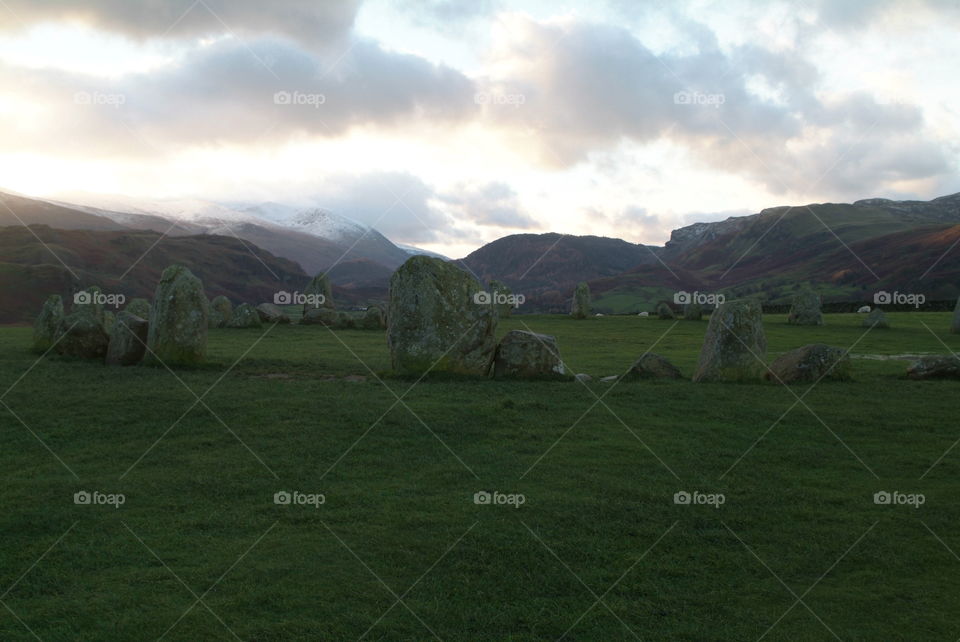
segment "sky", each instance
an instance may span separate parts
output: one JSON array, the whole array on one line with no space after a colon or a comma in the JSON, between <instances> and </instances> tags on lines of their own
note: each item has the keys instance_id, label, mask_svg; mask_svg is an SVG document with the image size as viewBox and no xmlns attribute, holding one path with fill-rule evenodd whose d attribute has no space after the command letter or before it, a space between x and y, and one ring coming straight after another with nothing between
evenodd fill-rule
<instances>
[{"instance_id":1,"label":"sky","mask_svg":"<svg viewBox=\"0 0 960 642\"><path fill-rule=\"evenodd\" d=\"M645 0L67 0L0 0L0 188L35 196L63 198L80 192L124 195L142 199L201 199L231 203L267 201L322 207L375 227L391 239L458 257L507 234L553 232L602 235L660 246L677 227L761 211L765 207L878 197L927 199L960 191L960 85L955 78L960 52L958 0L745 0L656 2Z\"/></svg>"}]
</instances>

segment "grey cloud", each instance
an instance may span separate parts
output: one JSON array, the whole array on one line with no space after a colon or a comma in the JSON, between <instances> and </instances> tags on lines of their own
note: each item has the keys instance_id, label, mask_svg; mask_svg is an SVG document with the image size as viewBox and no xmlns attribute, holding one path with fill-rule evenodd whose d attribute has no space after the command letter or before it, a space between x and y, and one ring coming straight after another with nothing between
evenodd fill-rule
<instances>
[{"instance_id":1,"label":"grey cloud","mask_svg":"<svg viewBox=\"0 0 960 642\"><path fill-rule=\"evenodd\" d=\"M35 23L80 21L101 29L119 32L131 37L143 39L152 37L189 38L221 34L230 30L240 35L272 33L291 37L313 46L321 46L345 37L352 29L361 0L288 0L269 2L261 0L104 0L4 0L12 19L4 18L0 30L24 28Z\"/></svg>"},{"instance_id":2,"label":"grey cloud","mask_svg":"<svg viewBox=\"0 0 960 642\"><path fill-rule=\"evenodd\" d=\"M480 186L460 186L456 192L441 195L441 199L452 209L456 211L458 220L466 220L478 225L514 229L530 229L538 227L538 223L521 208L515 191L507 184L500 182L493 182Z\"/></svg>"}]
</instances>

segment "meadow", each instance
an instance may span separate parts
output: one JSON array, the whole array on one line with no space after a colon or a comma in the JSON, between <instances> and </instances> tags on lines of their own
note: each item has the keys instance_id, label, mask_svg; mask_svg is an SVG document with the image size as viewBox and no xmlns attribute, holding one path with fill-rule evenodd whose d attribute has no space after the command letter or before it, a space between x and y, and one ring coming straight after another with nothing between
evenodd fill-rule
<instances>
[{"instance_id":1,"label":"meadow","mask_svg":"<svg viewBox=\"0 0 960 642\"><path fill-rule=\"evenodd\" d=\"M500 381L429 376L421 380L391 377L384 333L299 326L210 331L208 364L198 369L115 368L28 352L30 328L0 327L0 506L0 639L7 640L554 640L956 640L960 635L960 513L958 381L906 381L903 354L960 352L960 336L947 334L950 313L889 313L893 329L865 331L857 314L827 314L825 327L788 327L783 314L765 316L769 360L786 350L816 341L851 349L855 380L788 387L776 383L708 384L677 381L603 383L598 378L622 373L646 350L667 356L690 377L707 323L613 316L577 321L557 316L514 316L498 330L529 329L555 335L568 368L594 376L593 382ZM82 490L122 504L74 503ZM891 504L875 504L875 492L899 493ZM489 505L474 502L481 492L498 493ZM274 503L277 492L291 493L291 504ZM688 505L674 502L683 491L695 498Z\"/></svg>"}]
</instances>

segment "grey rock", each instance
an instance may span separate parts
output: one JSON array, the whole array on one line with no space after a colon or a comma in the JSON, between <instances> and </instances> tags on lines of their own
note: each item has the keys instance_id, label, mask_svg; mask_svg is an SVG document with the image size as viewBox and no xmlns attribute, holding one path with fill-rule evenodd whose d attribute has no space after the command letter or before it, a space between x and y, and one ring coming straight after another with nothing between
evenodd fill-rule
<instances>
[{"instance_id":1,"label":"grey rock","mask_svg":"<svg viewBox=\"0 0 960 642\"><path fill-rule=\"evenodd\" d=\"M701 382L758 381L765 370L764 362L767 346L762 320L762 310L759 301L746 299L723 302L711 315L693 381Z\"/></svg>"}]
</instances>

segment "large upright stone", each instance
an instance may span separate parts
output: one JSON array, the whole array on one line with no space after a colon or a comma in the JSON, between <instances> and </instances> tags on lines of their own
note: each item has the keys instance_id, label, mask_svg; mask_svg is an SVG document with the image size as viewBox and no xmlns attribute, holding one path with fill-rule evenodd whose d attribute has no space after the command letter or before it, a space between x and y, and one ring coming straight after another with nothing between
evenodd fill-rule
<instances>
[{"instance_id":1,"label":"large upright stone","mask_svg":"<svg viewBox=\"0 0 960 642\"><path fill-rule=\"evenodd\" d=\"M568 378L565 367L560 357L556 337L519 330L512 330L503 337L497 346L494 363L494 378Z\"/></svg>"},{"instance_id":2,"label":"large upright stone","mask_svg":"<svg viewBox=\"0 0 960 642\"><path fill-rule=\"evenodd\" d=\"M325 307L331 309L335 309L332 293L332 286L328 276L324 273L318 273L310 282L307 286L304 292L308 300L304 303L303 314L305 316L309 309L316 309L319 307Z\"/></svg>"},{"instance_id":3,"label":"large upright stone","mask_svg":"<svg viewBox=\"0 0 960 642\"><path fill-rule=\"evenodd\" d=\"M233 316L233 306L230 300L225 296L219 295L210 302L209 311L210 309L210 318L208 321L208 327L213 328L222 328L227 326L230 322Z\"/></svg>"},{"instance_id":4,"label":"large upright stone","mask_svg":"<svg viewBox=\"0 0 960 642\"><path fill-rule=\"evenodd\" d=\"M591 297L589 287L586 282L580 282L576 287L574 291L571 312L571 316L576 319L585 319L590 315L591 305Z\"/></svg>"},{"instance_id":5,"label":"large upright stone","mask_svg":"<svg viewBox=\"0 0 960 642\"><path fill-rule=\"evenodd\" d=\"M710 318L693 381L698 382L723 381L758 381L765 370L764 361L767 345L762 322L762 309L760 303L754 300L735 300L725 302L715 309Z\"/></svg>"},{"instance_id":6,"label":"large upright stone","mask_svg":"<svg viewBox=\"0 0 960 642\"><path fill-rule=\"evenodd\" d=\"M473 295L482 290L480 284L469 275L452 264L434 257L414 256L407 260L391 277L387 335L393 369L400 374L421 374L432 371L479 375L486 375L489 371L495 348L496 313L492 304L476 303Z\"/></svg>"},{"instance_id":7,"label":"large upright stone","mask_svg":"<svg viewBox=\"0 0 960 642\"><path fill-rule=\"evenodd\" d=\"M48 297L35 321L33 328L33 339L32 348L35 352L42 353L47 351L54 345L59 327L64 318L64 309L61 295L53 294Z\"/></svg>"},{"instance_id":8,"label":"large upright stone","mask_svg":"<svg viewBox=\"0 0 960 642\"><path fill-rule=\"evenodd\" d=\"M495 308L500 318L508 318L512 315L513 306L509 301L513 293L511 289L503 283L493 279L489 284L489 291L495 303ZM505 301L499 304L498 301Z\"/></svg>"},{"instance_id":9,"label":"large upright stone","mask_svg":"<svg viewBox=\"0 0 960 642\"><path fill-rule=\"evenodd\" d=\"M118 314L110 334L110 338L105 361L107 365L116 365L125 366L134 365L140 362L146 352L146 347L148 339L148 321L129 312L123 311Z\"/></svg>"},{"instance_id":10,"label":"large upright stone","mask_svg":"<svg viewBox=\"0 0 960 642\"><path fill-rule=\"evenodd\" d=\"M959 297L954 310L950 332L954 334L960 334L960 299Z\"/></svg>"},{"instance_id":11,"label":"large upright stone","mask_svg":"<svg viewBox=\"0 0 960 642\"><path fill-rule=\"evenodd\" d=\"M148 342L148 351L144 358L144 364L191 365L201 363L206 355L208 323L207 312L208 304L202 283L185 266L173 265L164 270L156 291L149 321Z\"/></svg>"},{"instance_id":12,"label":"large upright stone","mask_svg":"<svg viewBox=\"0 0 960 642\"><path fill-rule=\"evenodd\" d=\"M793 298L792 303L787 322L792 325L811 325L815 326L824 325L823 316L821 310L821 300L819 295L811 290L806 289L796 294Z\"/></svg>"}]
</instances>

